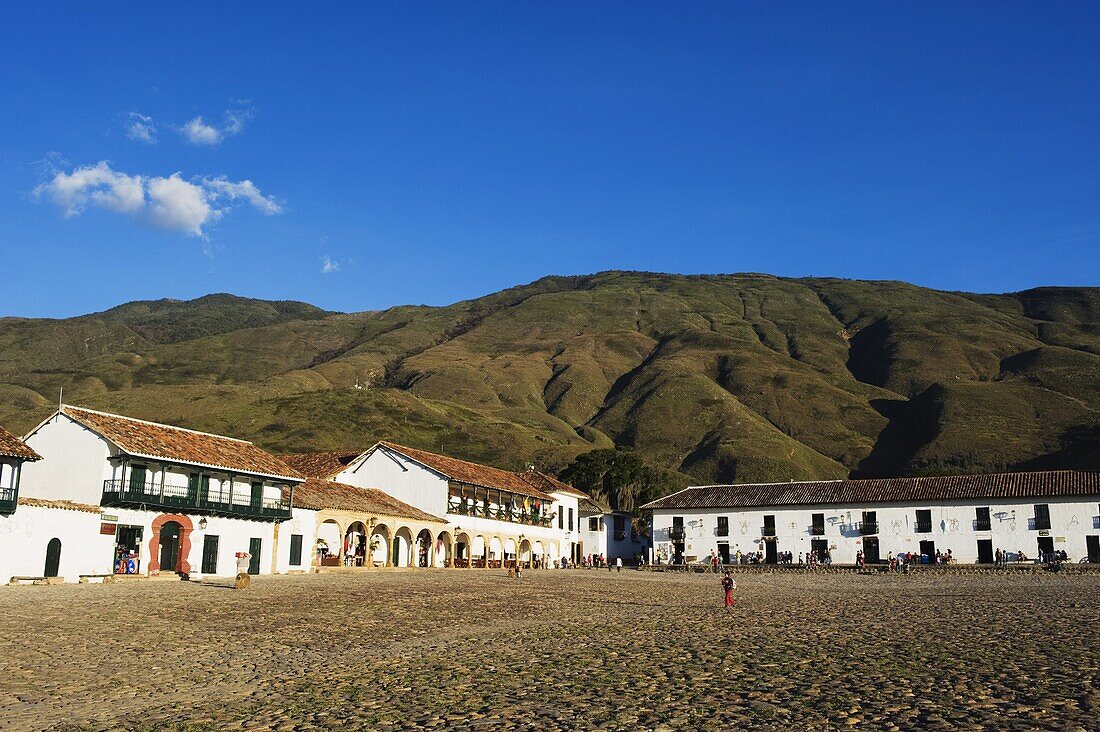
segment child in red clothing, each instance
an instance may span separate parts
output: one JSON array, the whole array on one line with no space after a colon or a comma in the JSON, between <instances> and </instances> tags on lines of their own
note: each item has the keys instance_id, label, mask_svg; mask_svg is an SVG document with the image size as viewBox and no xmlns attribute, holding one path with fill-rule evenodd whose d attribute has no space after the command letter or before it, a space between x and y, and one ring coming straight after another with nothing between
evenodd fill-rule
<instances>
[{"instance_id":1,"label":"child in red clothing","mask_svg":"<svg viewBox=\"0 0 1100 732\"><path fill-rule=\"evenodd\" d=\"M736 582L731 576L729 571L726 571L722 579L721 584L725 594L725 608L729 609L735 607L735 602L733 597L733 593L736 588Z\"/></svg>"}]
</instances>

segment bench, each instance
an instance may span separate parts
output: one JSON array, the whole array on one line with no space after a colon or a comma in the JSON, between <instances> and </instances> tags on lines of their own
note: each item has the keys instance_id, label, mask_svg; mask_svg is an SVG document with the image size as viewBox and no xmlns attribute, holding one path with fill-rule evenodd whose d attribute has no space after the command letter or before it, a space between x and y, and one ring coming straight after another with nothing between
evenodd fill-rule
<instances>
[{"instance_id":1,"label":"bench","mask_svg":"<svg viewBox=\"0 0 1100 732\"><path fill-rule=\"evenodd\" d=\"M14 586L29 582L34 585L45 585L60 584L64 582L64 578L60 577L30 576L14 576L9 579L8 586Z\"/></svg>"},{"instance_id":2,"label":"bench","mask_svg":"<svg viewBox=\"0 0 1100 732\"><path fill-rule=\"evenodd\" d=\"M98 579L104 584L112 583L114 580L114 574L80 574L78 582L82 584L87 583L91 580Z\"/></svg>"}]
</instances>

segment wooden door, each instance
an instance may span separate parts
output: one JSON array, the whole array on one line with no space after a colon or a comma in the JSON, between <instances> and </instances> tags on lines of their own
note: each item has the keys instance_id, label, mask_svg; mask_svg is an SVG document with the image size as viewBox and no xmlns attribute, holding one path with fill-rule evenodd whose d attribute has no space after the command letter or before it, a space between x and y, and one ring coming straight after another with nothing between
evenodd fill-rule
<instances>
[{"instance_id":1,"label":"wooden door","mask_svg":"<svg viewBox=\"0 0 1100 732\"><path fill-rule=\"evenodd\" d=\"M1087 555L1089 563L1100 563L1100 536L1094 535L1086 536Z\"/></svg>"},{"instance_id":2,"label":"wooden door","mask_svg":"<svg viewBox=\"0 0 1100 732\"><path fill-rule=\"evenodd\" d=\"M180 546L180 525L172 520L162 526L160 533L160 554L159 558L160 570L166 572L173 572L177 570Z\"/></svg>"},{"instance_id":3,"label":"wooden door","mask_svg":"<svg viewBox=\"0 0 1100 732\"><path fill-rule=\"evenodd\" d=\"M59 538L52 538L47 546L45 565L43 576L48 577L57 577L59 572L59 567L61 552L61 542Z\"/></svg>"},{"instance_id":4,"label":"wooden door","mask_svg":"<svg viewBox=\"0 0 1100 732\"><path fill-rule=\"evenodd\" d=\"M985 564L992 564L994 561L994 553L991 539L977 539L978 559L978 563Z\"/></svg>"},{"instance_id":5,"label":"wooden door","mask_svg":"<svg viewBox=\"0 0 1100 732\"><path fill-rule=\"evenodd\" d=\"M250 541L249 553L251 556L249 563L248 574L257 576L260 572L260 557L262 549L262 538L251 538Z\"/></svg>"},{"instance_id":6,"label":"wooden door","mask_svg":"<svg viewBox=\"0 0 1100 732\"><path fill-rule=\"evenodd\" d=\"M864 537L864 559L866 564L874 564L879 563L880 559L879 544L879 539L876 537Z\"/></svg>"},{"instance_id":7,"label":"wooden door","mask_svg":"<svg viewBox=\"0 0 1100 732\"><path fill-rule=\"evenodd\" d=\"M220 537L216 535L206 535L203 540L203 550L201 568L202 574L216 574L217 570L217 563Z\"/></svg>"}]
</instances>

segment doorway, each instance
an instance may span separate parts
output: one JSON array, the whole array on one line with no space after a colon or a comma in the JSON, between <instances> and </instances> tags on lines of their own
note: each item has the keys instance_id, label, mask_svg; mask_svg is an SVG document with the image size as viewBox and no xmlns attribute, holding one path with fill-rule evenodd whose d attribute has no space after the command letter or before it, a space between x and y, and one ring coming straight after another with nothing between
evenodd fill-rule
<instances>
[{"instance_id":1,"label":"doorway","mask_svg":"<svg viewBox=\"0 0 1100 732\"><path fill-rule=\"evenodd\" d=\"M826 553L828 549L828 540L824 539L811 539L811 552L816 558L819 563L824 563Z\"/></svg>"},{"instance_id":2,"label":"doorway","mask_svg":"<svg viewBox=\"0 0 1100 732\"><path fill-rule=\"evenodd\" d=\"M1037 537L1037 543L1040 562L1049 562L1054 551L1054 542L1053 537Z\"/></svg>"},{"instance_id":3,"label":"doorway","mask_svg":"<svg viewBox=\"0 0 1100 732\"><path fill-rule=\"evenodd\" d=\"M876 564L880 562L879 541L878 537L864 537L864 561L868 564Z\"/></svg>"},{"instance_id":4,"label":"doorway","mask_svg":"<svg viewBox=\"0 0 1100 732\"><path fill-rule=\"evenodd\" d=\"M730 554L728 542L721 542L717 544L717 549L721 564L725 565L730 563Z\"/></svg>"},{"instance_id":5,"label":"doorway","mask_svg":"<svg viewBox=\"0 0 1100 732\"><path fill-rule=\"evenodd\" d=\"M57 577L59 572L59 568L61 552L61 542L59 538L52 538L48 544L46 554L43 577Z\"/></svg>"},{"instance_id":6,"label":"doorway","mask_svg":"<svg viewBox=\"0 0 1100 732\"><path fill-rule=\"evenodd\" d=\"M159 562L161 571L170 572L177 572L178 564L180 549L180 536L181 528L180 524L174 521L168 521L161 526L160 533L160 551Z\"/></svg>"},{"instance_id":7,"label":"doorway","mask_svg":"<svg viewBox=\"0 0 1100 732\"><path fill-rule=\"evenodd\" d=\"M931 564L935 563L935 556L936 552L935 543L933 540L922 540L919 544L919 551L921 555L928 557L928 563Z\"/></svg>"},{"instance_id":8,"label":"doorway","mask_svg":"<svg viewBox=\"0 0 1100 732\"><path fill-rule=\"evenodd\" d=\"M249 562L248 574L257 576L260 572L260 557L262 549L262 538L251 538L249 548L250 559Z\"/></svg>"},{"instance_id":9,"label":"doorway","mask_svg":"<svg viewBox=\"0 0 1100 732\"><path fill-rule=\"evenodd\" d=\"M217 563L220 538L218 535L211 535L209 534L203 537L203 547L201 567L201 572L204 574L214 575L217 571Z\"/></svg>"},{"instance_id":10,"label":"doorway","mask_svg":"<svg viewBox=\"0 0 1100 732\"><path fill-rule=\"evenodd\" d=\"M992 541L991 539L977 539L978 561L979 564L992 564L994 561L994 555Z\"/></svg>"},{"instance_id":11,"label":"doorway","mask_svg":"<svg viewBox=\"0 0 1100 732\"><path fill-rule=\"evenodd\" d=\"M1086 535L1087 558L1089 563L1100 563L1100 536L1096 535Z\"/></svg>"},{"instance_id":12,"label":"doorway","mask_svg":"<svg viewBox=\"0 0 1100 732\"><path fill-rule=\"evenodd\" d=\"M777 542L773 540L771 541L765 541L765 564L776 564L778 555L777 548Z\"/></svg>"}]
</instances>

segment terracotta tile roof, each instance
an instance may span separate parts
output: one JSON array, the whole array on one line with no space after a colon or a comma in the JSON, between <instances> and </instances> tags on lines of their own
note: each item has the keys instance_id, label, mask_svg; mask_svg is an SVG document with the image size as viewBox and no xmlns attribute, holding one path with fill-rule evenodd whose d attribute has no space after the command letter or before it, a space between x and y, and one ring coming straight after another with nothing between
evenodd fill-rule
<instances>
[{"instance_id":1,"label":"terracotta tile roof","mask_svg":"<svg viewBox=\"0 0 1100 732\"><path fill-rule=\"evenodd\" d=\"M18 438L14 435L2 427L0 427L0 456L18 458L33 461L42 460L40 456Z\"/></svg>"},{"instance_id":2,"label":"terracotta tile roof","mask_svg":"<svg viewBox=\"0 0 1100 732\"><path fill-rule=\"evenodd\" d=\"M303 476L271 454L247 441L75 407L64 405L61 412L104 437L128 455L199 465L228 471L245 473L295 481L303 480Z\"/></svg>"},{"instance_id":3,"label":"terracotta tile roof","mask_svg":"<svg viewBox=\"0 0 1100 732\"><path fill-rule=\"evenodd\" d=\"M380 490L369 488L363 488L325 480L313 478L295 487L293 493L293 507L316 510L328 509L358 512L420 521L445 523L444 519L432 515L396 499Z\"/></svg>"},{"instance_id":4,"label":"terracotta tile roof","mask_svg":"<svg viewBox=\"0 0 1100 732\"><path fill-rule=\"evenodd\" d=\"M278 455L278 458L304 476L311 478L330 479L335 477L345 469L362 452L348 452L323 452L288 454Z\"/></svg>"},{"instance_id":5,"label":"terracotta tile roof","mask_svg":"<svg viewBox=\"0 0 1100 732\"><path fill-rule=\"evenodd\" d=\"M694 486L644 505L642 509L695 509L878 503L889 502L912 502L1059 497L1100 495L1100 472L1090 472L1066 470L973 475L796 482L782 483Z\"/></svg>"},{"instance_id":6,"label":"terracotta tile roof","mask_svg":"<svg viewBox=\"0 0 1100 732\"><path fill-rule=\"evenodd\" d=\"M18 501L18 507L36 507L75 511L98 514L102 511L101 507L88 504L79 503L66 500L53 500L25 497L20 497Z\"/></svg>"},{"instance_id":7,"label":"terracotta tile roof","mask_svg":"<svg viewBox=\"0 0 1100 732\"><path fill-rule=\"evenodd\" d=\"M399 453L412 460L428 467L454 481L490 488L503 490L544 500L553 500L552 497L532 485L517 473L483 465L383 441L377 445Z\"/></svg>"},{"instance_id":8,"label":"terracotta tile roof","mask_svg":"<svg viewBox=\"0 0 1100 732\"><path fill-rule=\"evenodd\" d=\"M532 486L548 494L556 492L564 493L583 500L591 500L588 494L545 473L530 469L519 475L524 479L529 482Z\"/></svg>"}]
</instances>

